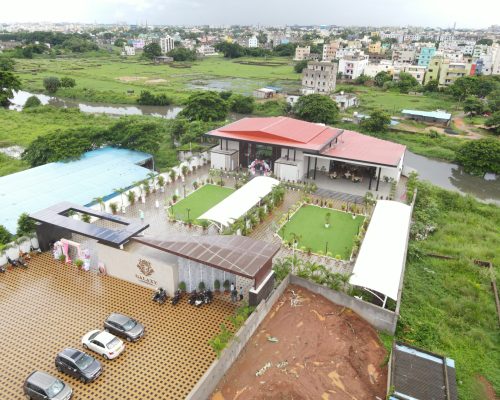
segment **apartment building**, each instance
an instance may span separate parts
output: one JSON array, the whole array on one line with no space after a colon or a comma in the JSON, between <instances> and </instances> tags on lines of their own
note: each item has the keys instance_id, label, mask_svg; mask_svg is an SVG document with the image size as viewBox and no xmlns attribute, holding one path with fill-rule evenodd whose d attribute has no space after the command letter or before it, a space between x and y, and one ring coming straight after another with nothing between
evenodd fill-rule
<instances>
[{"instance_id":1,"label":"apartment building","mask_svg":"<svg viewBox=\"0 0 500 400\"><path fill-rule=\"evenodd\" d=\"M408 65L405 65L401 66L396 66L394 67L393 78L396 82L399 78L399 76L401 72L403 72L409 74L415 78L418 81L419 85L423 83L426 71L426 67L424 66Z\"/></svg>"},{"instance_id":2,"label":"apartment building","mask_svg":"<svg viewBox=\"0 0 500 400\"><path fill-rule=\"evenodd\" d=\"M295 55L294 60L297 61L301 61L306 59L306 57L310 55L310 46L306 46L300 47L302 46L297 46L295 50Z\"/></svg>"},{"instance_id":3,"label":"apartment building","mask_svg":"<svg viewBox=\"0 0 500 400\"><path fill-rule=\"evenodd\" d=\"M340 47L340 43L337 41L333 41L327 44L324 44L323 48L322 61L325 62L330 62L334 60L336 58L336 54Z\"/></svg>"},{"instance_id":4,"label":"apartment building","mask_svg":"<svg viewBox=\"0 0 500 400\"><path fill-rule=\"evenodd\" d=\"M371 53L375 54L379 54L382 52L382 48L380 40L376 42L370 43L368 46L368 52Z\"/></svg>"},{"instance_id":5,"label":"apartment building","mask_svg":"<svg viewBox=\"0 0 500 400\"><path fill-rule=\"evenodd\" d=\"M432 46L433 47L429 47L425 46L420 48L420 51L418 55L418 65L421 66L427 67L434 56L436 52L436 48Z\"/></svg>"},{"instance_id":6,"label":"apartment building","mask_svg":"<svg viewBox=\"0 0 500 400\"><path fill-rule=\"evenodd\" d=\"M339 60L338 72L342 73L343 78L351 80L355 79L361 75L364 71L368 63L369 56L361 52L354 55L346 56Z\"/></svg>"},{"instance_id":7,"label":"apartment building","mask_svg":"<svg viewBox=\"0 0 500 400\"><path fill-rule=\"evenodd\" d=\"M363 73L368 76L374 78L378 73L382 72L386 72L392 75L394 72L394 66L392 60L382 60L378 63L372 63L372 61L370 57L370 61L366 66Z\"/></svg>"},{"instance_id":8,"label":"apartment building","mask_svg":"<svg viewBox=\"0 0 500 400\"><path fill-rule=\"evenodd\" d=\"M394 63L395 63L406 65L411 65L415 62L416 58L416 51L413 49L394 49L392 55L392 59Z\"/></svg>"},{"instance_id":9,"label":"apartment building","mask_svg":"<svg viewBox=\"0 0 500 400\"><path fill-rule=\"evenodd\" d=\"M308 63L307 68L304 68L302 75L302 87L301 91L303 95L314 94L329 94L335 92L337 72L337 63L313 61Z\"/></svg>"},{"instance_id":10,"label":"apartment building","mask_svg":"<svg viewBox=\"0 0 500 400\"><path fill-rule=\"evenodd\" d=\"M211 56L216 55L218 54L215 49L214 46L208 45L200 45L196 50L197 53L202 56Z\"/></svg>"},{"instance_id":11,"label":"apartment building","mask_svg":"<svg viewBox=\"0 0 500 400\"><path fill-rule=\"evenodd\" d=\"M476 65L470 62L456 62L440 57L434 57L431 61L427 69L424 80L424 84L428 83L431 80L437 80L440 86L448 86L453 84L458 78L475 74Z\"/></svg>"},{"instance_id":12,"label":"apartment building","mask_svg":"<svg viewBox=\"0 0 500 400\"><path fill-rule=\"evenodd\" d=\"M174 49L175 45L174 44L174 39L168 35L159 39L159 44L161 48L162 53L166 54L167 53Z\"/></svg>"},{"instance_id":13,"label":"apartment building","mask_svg":"<svg viewBox=\"0 0 500 400\"><path fill-rule=\"evenodd\" d=\"M257 37L255 35L248 39L248 47L251 48L257 48L259 44L258 41Z\"/></svg>"}]
</instances>

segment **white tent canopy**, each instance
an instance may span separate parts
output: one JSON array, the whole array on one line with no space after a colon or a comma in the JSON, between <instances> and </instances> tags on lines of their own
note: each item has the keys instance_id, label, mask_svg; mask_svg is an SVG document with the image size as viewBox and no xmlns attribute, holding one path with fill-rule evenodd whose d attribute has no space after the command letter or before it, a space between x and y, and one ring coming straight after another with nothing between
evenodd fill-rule
<instances>
[{"instance_id":1,"label":"white tent canopy","mask_svg":"<svg viewBox=\"0 0 500 400\"><path fill-rule=\"evenodd\" d=\"M350 284L374 290L397 301L398 292L405 261L411 218L411 207L399 202L384 200L379 200L374 211L353 270L353 274L350 280Z\"/></svg>"},{"instance_id":2,"label":"white tent canopy","mask_svg":"<svg viewBox=\"0 0 500 400\"><path fill-rule=\"evenodd\" d=\"M263 176L259 176L252 179L246 184L216 205L199 217L199 219L206 219L227 227L257 204L260 200L272 191L273 187L279 184L279 181L273 178Z\"/></svg>"}]
</instances>

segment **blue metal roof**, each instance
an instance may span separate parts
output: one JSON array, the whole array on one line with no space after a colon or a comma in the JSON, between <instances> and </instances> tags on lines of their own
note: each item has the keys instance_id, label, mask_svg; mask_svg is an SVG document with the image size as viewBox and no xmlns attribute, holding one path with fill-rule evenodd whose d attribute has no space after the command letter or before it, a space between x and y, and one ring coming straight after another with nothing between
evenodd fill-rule
<instances>
[{"instance_id":1,"label":"blue metal roof","mask_svg":"<svg viewBox=\"0 0 500 400\"><path fill-rule=\"evenodd\" d=\"M437 110L438 111L428 111L412 110L408 110L404 109L406 110L402 110L402 114L406 114L411 115L420 116L439 119L443 119L447 120L451 119L451 114L446 112Z\"/></svg>"},{"instance_id":2,"label":"blue metal roof","mask_svg":"<svg viewBox=\"0 0 500 400\"><path fill-rule=\"evenodd\" d=\"M33 213L51 206L60 202L66 201L82 205L90 204L97 197L109 197L115 193L114 188L127 187L131 186L133 182L145 179L150 170L139 165L151 158L150 154L130 150L113 148L108 147L85 153L79 160L66 162L57 162L51 163L6 176L0 178L0 225L4 225L13 234L17 228L17 219L22 212Z\"/></svg>"}]
</instances>

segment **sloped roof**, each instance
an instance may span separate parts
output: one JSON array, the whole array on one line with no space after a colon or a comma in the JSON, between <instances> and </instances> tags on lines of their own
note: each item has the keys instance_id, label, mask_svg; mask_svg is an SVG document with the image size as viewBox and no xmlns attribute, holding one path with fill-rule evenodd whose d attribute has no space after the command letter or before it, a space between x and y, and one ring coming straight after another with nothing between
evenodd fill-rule
<instances>
[{"instance_id":1,"label":"sloped roof","mask_svg":"<svg viewBox=\"0 0 500 400\"><path fill-rule=\"evenodd\" d=\"M429 118L442 119L448 120L451 119L451 114L443 111L438 110L434 111L426 111L414 110L404 109L403 111L402 109L402 114L427 117Z\"/></svg>"},{"instance_id":2,"label":"sloped roof","mask_svg":"<svg viewBox=\"0 0 500 400\"><path fill-rule=\"evenodd\" d=\"M286 117L269 117L267 118L244 118L232 123L207 133L208 136L230 139L261 143L297 148L314 151L319 151L326 143L342 133L342 130L334 128L321 124L317 124Z\"/></svg>"},{"instance_id":3,"label":"sloped roof","mask_svg":"<svg viewBox=\"0 0 500 400\"><path fill-rule=\"evenodd\" d=\"M344 131L339 137L337 143L333 146L322 151L320 155L341 159L358 161L381 165L396 166L398 165L406 150L406 146L388 141L365 135L352 131Z\"/></svg>"},{"instance_id":4,"label":"sloped roof","mask_svg":"<svg viewBox=\"0 0 500 400\"><path fill-rule=\"evenodd\" d=\"M253 279L262 268L272 259L279 249L279 245L268 242L261 241L242 236L214 235L193 236L181 235L170 235L166 238L161 240L147 237L137 237L132 240L168 253L248 278Z\"/></svg>"}]
</instances>

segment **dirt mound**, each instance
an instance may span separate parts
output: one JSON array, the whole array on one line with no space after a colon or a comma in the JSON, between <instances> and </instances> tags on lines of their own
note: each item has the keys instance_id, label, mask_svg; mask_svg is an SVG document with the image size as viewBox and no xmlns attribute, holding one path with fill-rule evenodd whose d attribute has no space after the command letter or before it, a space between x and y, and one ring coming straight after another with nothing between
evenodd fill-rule
<instances>
[{"instance_id":1,"label":"dirt mound","mask_svg":"<svg viewBox=\"0 0 500 400\"><path fill-rule=\"evenodd\" d=\"M297 286L290 286L281 297L249 342L238 359L224 378L213 396L213 400L246 399L267 399L271 400L290 399L355 399L386 398L387 367L382 367L386 352L380 343L376 332L371 326L352 311L333 304L324 298ZM298 293L300 301L296 307L291 306L291 289Z\"/></svg>"},{"instance_id":2,"label":"dirt mound","mask_svg":"<svg viewBox=\"0 0 500 400\"><path fill-rule=\"evenodd\" d=\"M147 79L147 77L133 76L123 76L116 78L116 79L122 82L126 82L126 83L130 82L134 82L143 80Z\"/></svg>"}]
</instances>

